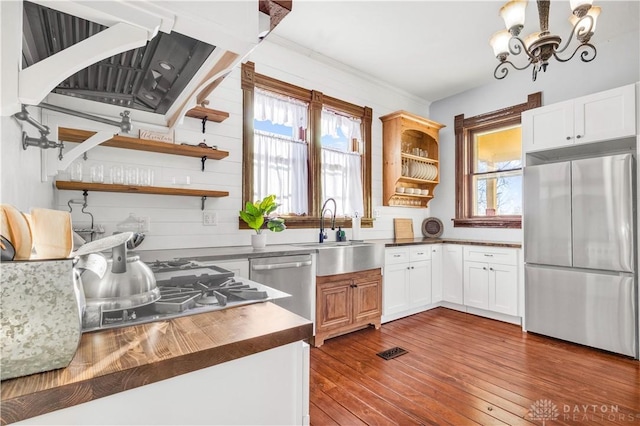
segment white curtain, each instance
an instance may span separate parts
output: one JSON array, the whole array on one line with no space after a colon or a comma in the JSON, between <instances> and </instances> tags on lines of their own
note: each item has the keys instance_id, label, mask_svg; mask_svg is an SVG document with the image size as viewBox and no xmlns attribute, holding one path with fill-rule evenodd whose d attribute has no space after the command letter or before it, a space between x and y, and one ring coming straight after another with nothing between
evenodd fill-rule
<instances>
[{"instance_id":1,"label":"white curtain","mask_svg":"<svg viewBox=\"0 0 640 426\"><path fill-rule=\"evenodd\" d=\"M362 140L361 129L361 121L360 119L343 116L324 109L322 111L322 122L321 127L322 135L330 135L335 138L339 138L338 131L338 127L342 132L350 142L354 138L360 141Z\"/></svg>"},{"instance_id":2,"label":"white curtain","mask_svg":"<svg viewBox=\"0 0 640 426\"><path fill-rule=\"evenodd\" d=\"M330 197L336 199L337 210L336 214L340 216L352 216L357 212L359 216L362 216L364 211L363 202L363 191L361 173L361 155L357 153L349 153L323 148L322 151L322 166L321 170L322 178L322 199L325 200Z\"/></svg>"},{"instance_id":3,"label":"white curtain","mask_svg":"<svg viewBox=\"0 0 640 426\"><path fill-rule=\"evenodd\" d=\"M308 120L308 104L304 102L272 93L256 89L254 96L254 119L262 121L268 120L275 124L288 126L293 128L292 137L296 140L301 140L301 129L306 131Z\"/></svg>"},{"instance_id":4,"label":"white curtain","mask_svg":"<svg viewBox=\"0 0 640 426\"><path fill-rule=\"evenodd\" d=\"M308 213L308 201L307 186L308 174L307 169L308 151L306 142L294 141L281 136L255 130L254 139L254 180L253 184L254 200L259 200L270 194L277 194L277 201L280 205L276 212L282 214L299 214Z\"/></svg>"}]
</instances>

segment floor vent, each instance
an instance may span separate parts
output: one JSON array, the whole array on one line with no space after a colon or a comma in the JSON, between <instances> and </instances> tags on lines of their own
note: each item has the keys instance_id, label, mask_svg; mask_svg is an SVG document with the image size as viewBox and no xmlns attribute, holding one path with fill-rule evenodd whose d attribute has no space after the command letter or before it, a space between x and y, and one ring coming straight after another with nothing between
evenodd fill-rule
<instances>
[{"instance_id":1,"label":"floor vent","mask_svg":"<svg viewBox=\"0 0 640 426\"><path fill-rule=\"evenodd\" d=\"M388 360L405 354L409 352L408 351L402 348L398 347L394 347L394 348L389 349L376 354L386 360Z\"/></svg>"}]
</instances>

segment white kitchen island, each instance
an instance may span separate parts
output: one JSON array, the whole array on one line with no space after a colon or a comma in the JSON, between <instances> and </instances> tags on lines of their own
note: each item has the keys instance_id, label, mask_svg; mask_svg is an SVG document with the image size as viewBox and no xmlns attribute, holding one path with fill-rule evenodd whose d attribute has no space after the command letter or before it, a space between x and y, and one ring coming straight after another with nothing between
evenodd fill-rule
<instances>
[{"instance_id":1,"label":"white kitchen island","mask_svg":"<svg viewBox=\"0 0 640 426\"><path fill-rule=\"evenodd\" d=\"M269 302L264 302L230 309L130 327L84 334L77 354L67 368L2 381L2 424L139 424L309 424L309 347L303 340L311 337L312 327L310 322Z\"/></svg>"}]
</instances>

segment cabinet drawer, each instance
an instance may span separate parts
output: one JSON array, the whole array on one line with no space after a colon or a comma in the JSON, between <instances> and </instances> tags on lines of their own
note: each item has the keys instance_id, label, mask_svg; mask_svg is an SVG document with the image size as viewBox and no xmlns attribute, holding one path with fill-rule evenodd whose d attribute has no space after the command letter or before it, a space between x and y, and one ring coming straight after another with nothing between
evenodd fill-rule
<instances>
[{"instance_id":1,"label":"cabinet drawer","mask_svg":"<svg viewBox=\"0 0 640 426\"><path fill-rule=\"evenodd\" d=\"M499 264L514 265L518 265L518 260L517 249L497 247L477 246L465 246L463 255L465 261L484 262Z\"/></svg>"},{"instance_id":2,"label":"cabinet drawer","mask_svg":"<svg viewBox=\"0 0 640 426\"><path fill-rule=\"evenodd\" d=\"M431 247L428 245L421 245L417 246L410 246L410 261L416 261L427 260L431 259Z\"/></svg>"},{"instance_id":3,"label":"cabinet drawer","mask_svg":"<svg viewBox=\"0 0 640 426\"><path fill-rule=\"evenodd\" d=\"M404 263L409 262L410 258L409 253L409 248L395 248L391 249L385 249L385 265Z\"/></svg>"}]
</instances>

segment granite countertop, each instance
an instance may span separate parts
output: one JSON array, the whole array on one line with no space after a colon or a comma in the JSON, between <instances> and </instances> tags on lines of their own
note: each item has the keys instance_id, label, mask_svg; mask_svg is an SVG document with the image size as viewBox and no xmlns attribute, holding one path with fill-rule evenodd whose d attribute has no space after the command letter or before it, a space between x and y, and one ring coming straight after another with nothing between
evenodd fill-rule
<instances>
[{"instance_id":1,"label":"granite countertop","mask_svg":"<svg viewBox=\"0 0 640 426\"><path fill-rule=\"evenodd\" d=\"M521 248L521 243L517 242L504 242L492 241L472 240L462 239L440 238L431 238L419 237L412 239L398 239L376 240L370 240L373 242L379 242L384 243L386 247L391 247L408 245L429 244L450 244L471 245L475 245L493 247L516 248Z\"/></svg>"},{"instance_id":2,"label":"granite countertop","mask_svg":"<svg viewBox=\"0 0 640 426\"><path fill-rule=\"evenodd\" d=\"M254 249L250 246L235 246L219 247L172 249L140 251L136 251L140 256L141 260L148 263L158 260L170 260L180 258L187 258L199 261L218 261L238 259L246 259L287 255L308 254L318 252L315 247L303 247L293 244L268 245L263 249ZM411 239L373 239L364 241L370 243L382 244L386 247L425 244L453 244L476 245L511 248L521 248L521 242L504 242L458 239L442 238L431 238L420 237Z\"/></svg>"},{"instance_id":3,"label":"granite countertop","mask_svg":"<svg viewBox=\"0 0 640 426\"><path fill-rule=\"evenodd\" d=\"M277 256L315 253L316 249L312 247L302 247L291 244L281 244L279 245L268 245L263 249L255 249L250 246L233 246L175 249L151 250L144 250L136 251L140 256L141 260L148 263L158 260L170 260L178 258L188 258L194 260L204 261L221 260L228 260L246 258L272 257Z\"/></svg>"},{"instance_id":4,"label":"granite countertop","mask_svg":"<svg viewBox=\"0 0 640 426\"><path fill-rule=\"evenodd\" d=\"M263 302L234 308L123 328L83 333L79 347L70 365L65 368L2 381L0 390L2 408L0 422L4 425L159 381L309 338L313 332L311 322L270 302Z\"/></svg>"}]
</instances>

